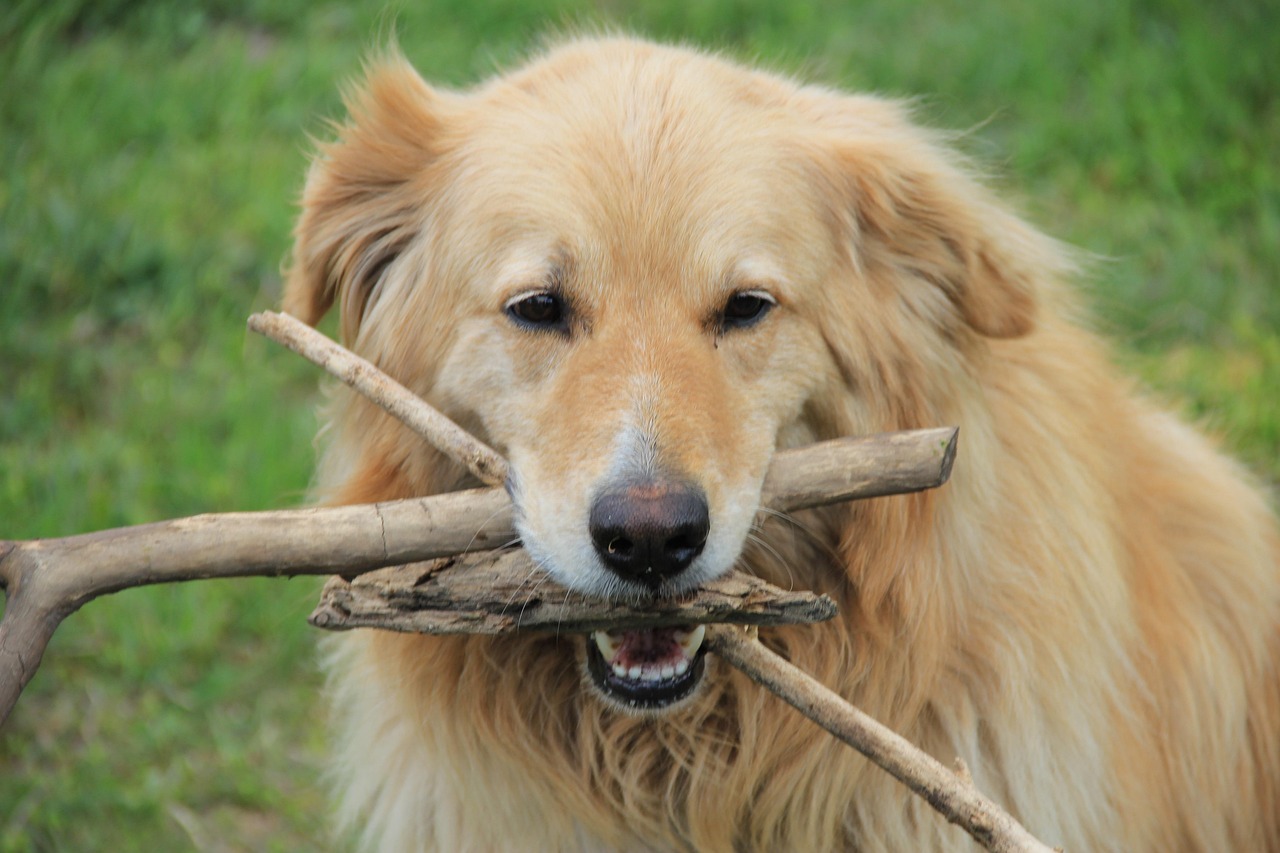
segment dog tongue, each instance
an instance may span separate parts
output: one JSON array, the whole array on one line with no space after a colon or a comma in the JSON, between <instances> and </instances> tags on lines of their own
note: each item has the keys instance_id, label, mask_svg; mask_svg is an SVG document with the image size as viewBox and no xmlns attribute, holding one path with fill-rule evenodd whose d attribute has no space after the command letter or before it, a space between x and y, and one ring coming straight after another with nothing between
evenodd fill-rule
<instances>
[{"instance_id":1,"label":"dog tongue","mask_svg":"<svg viewBox=\"0 0 1280 853\"><path fill-rule=\"evenodd\" d=\"M705 632L704 625L649 629L606 631L595 631L593 639L605 662L616 669L620 668L628 672L637 667L644 669L655 667L678 667L681 671L689 665L701 645Z\"/></svg>"},{"instance_id":2,"label":"dog tongue","mask_svg":"<svg viewBox=\"0 0 1280 853\"><path fill-rule=\"evenodd\" d=\"M620 647L617 655L614 660L628 666L635 664L658 663L683 657L683 651L676 637L676 628L657 628L655 629L631 630L622 632Z\"/></svg>"}]
</instances>

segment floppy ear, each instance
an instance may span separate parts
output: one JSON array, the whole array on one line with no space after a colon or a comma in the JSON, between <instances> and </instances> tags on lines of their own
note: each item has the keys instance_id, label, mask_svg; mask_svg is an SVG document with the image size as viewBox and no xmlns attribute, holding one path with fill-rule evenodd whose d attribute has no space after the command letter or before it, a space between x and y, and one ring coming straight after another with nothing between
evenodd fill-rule
<instances>
[{"instance_id":1,"label":"floppy ear","mask_svg":"<svg viewBox=\"0 0 1280 853\"><path fill-rule=\"evenodd\" d=\"M1024 336L1034 328L1040 281L1063 272L1067 264L1057 246L1006 209L957 162L958 158L908 122L893 104L873 98L850 98L845 107L861 107L866 116L855 125L847 122L836 144L838 166L851 199L856 248L863 263L892 269L894 273L940 288L964 322L980 334L997 339Z\"/></svg>"},{"instance_id":2,"label":"floppy ear","mask_svg":"<svg viewBox=\"0 0 1280 853\"><path fill-rule=\"evenodd\" d=\"M370 302L375 299L383 274L420 230L425 200L424 177L438 154L443 99L399 55L393 54L372 67L363 83L347 94L345 100L351 119L339 129L336 141L321 146L311 166L302 199L302 214L294 231L295 242L284 294L284 310L314 326L336 300L340 303L342 339L353 341Z\"/></svg>"}]
</instances>

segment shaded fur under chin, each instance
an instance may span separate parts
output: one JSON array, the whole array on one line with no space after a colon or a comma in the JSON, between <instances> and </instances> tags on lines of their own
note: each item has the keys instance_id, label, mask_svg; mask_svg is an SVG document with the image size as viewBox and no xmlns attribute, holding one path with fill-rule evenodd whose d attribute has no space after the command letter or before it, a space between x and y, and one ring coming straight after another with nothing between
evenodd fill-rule
<instances>
[{"instance_id":1,"label":"shaded fur under chin","mask_svg":"<svg viewBox=\"0 0 1280 853\"><path fill-rule=\"evenodd\" d=\"M498 849L620 851L836 850L870 837L886 839L885 850L922 843L934 849L966 849L970 841L884 773L741 674L712 657L697 693L665 714L620 713L584 681L581 642L577 636L429 637L363 631L336 639L329 669L343 748L343 821L368 827L365 847L380 850ZM807 533L771 531L805 570L786 569L776 562L778 550L751 549L756 572L776 582L822 589L836 597L843 615L831 623L760 632L765 644L844 695L865 694L864 708L910 736L923 735L916 725L933 672L909 670L906 658L850 629L850 623L899 622L893 598L913 589L888 590L871 613L825 565L832 552L811 534L846 516L891 527L928 513L929 497L906 498L916 512L895 513L898 523L866 511L805 513ZM898 629L885 623L883 637L891 644Z\"/></svg>"},{"instance_id":2,"label":"shaded fur under chin","mask_svg":"<svg viewBox=\"0 0 1280 853\"><path fill-rule=\"evenodd\" d=\"M696 696L663 715L619 714L584 684L568 638L433 638L383 634L339 637L329 668L346 752L343 818L350 824L373 817L370 825L398 835L366 839L368 846L386 850L508 849L515 838L532 850L634 850L827 849L845 846L837 831L850 807L846 793L867 768L864 761L734 671L713 665ZM819 643L806 628L802 646L779 646L788 656L832 679L835 670L850 671L849 650L830 629ZM877 800L878 785L864 789L867 802ZM901 804L882 803L884 810L901 813ZM795 822L802 812L812 823Z\"/></svg>"}]
</instances>

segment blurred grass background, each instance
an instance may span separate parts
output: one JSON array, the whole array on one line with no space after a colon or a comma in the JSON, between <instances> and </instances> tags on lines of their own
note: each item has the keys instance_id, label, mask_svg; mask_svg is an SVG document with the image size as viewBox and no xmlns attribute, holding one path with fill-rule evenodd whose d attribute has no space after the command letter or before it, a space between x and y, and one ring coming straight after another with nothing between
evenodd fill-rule
<instances>
[{"instance_id":1,"label":"blurred grass background","mask_svg":"<svg viewBox=\"0 0 1280 853\"><path fill-rule=\"evenodd\" d=\"M318 371L244 332L246 314L275 304L310 135L325 135L324 117L340 116L338 87L393 25L405 52L429 79L462 86L512 63L549 31L600 23L714 47L845 87L923 97L923 115L933 124L970 130L965 143L1036 222L1100 258L1087 282L1102 326L1120 342L1120 358L1158 392L1213 430L1273 486L1280 478L1280 32L1267 3L1116 0L756 3L741 0L558 0L429 0L411 5L255 0L172 3L153 0L9 0L0 17L0 537L55 536L202 512L287 507L303 502L313 458ZM136 590L93 603L64 625L0 739L0 850L289 850L330 848L320 774L324 750L313 633L305 624L317 582L263 580Z\"/></svg>"}]
</instances>

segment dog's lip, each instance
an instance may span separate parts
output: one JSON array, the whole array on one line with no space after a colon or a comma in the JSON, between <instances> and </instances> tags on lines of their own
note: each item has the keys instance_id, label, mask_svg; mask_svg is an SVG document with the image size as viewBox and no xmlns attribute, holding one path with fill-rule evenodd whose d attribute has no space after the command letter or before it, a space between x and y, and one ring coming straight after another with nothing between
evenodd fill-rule
<instances>
[{"instance_id":1,"label":"dog's lip","mask_svg":"<svg viewBox=\"0 0 1280 853\"><path fill-rule=\"evenodd\" d=\"M596 631L587 638L587 671L596 687L607 696L632 708L654 710L661 709L688 697L697 686L705 669L703 644L705 625L632 630Z\"/></svg>"}]
</instances>

